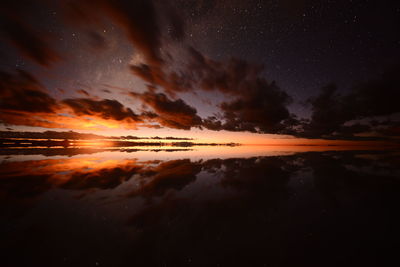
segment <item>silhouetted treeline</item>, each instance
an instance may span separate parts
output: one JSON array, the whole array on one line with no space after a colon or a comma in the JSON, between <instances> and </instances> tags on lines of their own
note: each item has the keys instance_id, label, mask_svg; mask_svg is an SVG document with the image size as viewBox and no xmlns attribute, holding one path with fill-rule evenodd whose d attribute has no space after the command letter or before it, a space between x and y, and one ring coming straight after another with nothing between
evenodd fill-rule
<instances>
[{"instance_id":1,"label":"silhouetted treeline","mask_svg":"<svg viewBox=\"0 0 400 267\"><path fill-rule=\"evenodd\" d=\"M226 143L222 144L218 143L206 143L184 142L149 142L109 140L71 140L67 139L61 140L52 140L50 139L46 140L24 139L0 139L0 148L19 148L42 147L100 147L126 147L149 146L171 146L180 147L203 146L235 146L240 144L232 143Z\"/></svg>"},{"instance_id":2,"label":"silhouetted treeline","mask_svg":"<svg viewBox=\"0 0 400 267\"><path fill-rule=\"evenodd\" d=\"M57 131L33 132L4 131L0 131L0 139L7 138L15 138L38 139L58 139L81 140L104 139L110 139L114 140L127 139L135 140L139 139L158 140L194 140L193 138L175 137L161 137L157 136L153 137L141 137L129 135L127 136L105 136L93 134L84 133L80 133L72 131L57 132Z\"/></svg>"}]
</instances>

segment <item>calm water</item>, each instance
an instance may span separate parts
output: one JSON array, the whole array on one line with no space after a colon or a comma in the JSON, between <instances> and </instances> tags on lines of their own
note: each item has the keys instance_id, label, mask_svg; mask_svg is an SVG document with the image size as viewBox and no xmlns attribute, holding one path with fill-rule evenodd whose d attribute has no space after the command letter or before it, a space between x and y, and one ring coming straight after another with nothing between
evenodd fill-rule
<instances>
[{"instance_id":1,"label":"calm water","mask_svg":"<svg viewBox=\"0 0 400 267\"><path fill-rule=\"evenodd\" d=\"M2 266L312 266L399 266L398 262L387 265L390 260L398 260L399 239L400 169L400 153L395 150L369 150L365 148L313 147L195 147L188 149L164 149L144 148L113 150L48 149L0 150L0 226Z\"/></svg>"}]
</instances>

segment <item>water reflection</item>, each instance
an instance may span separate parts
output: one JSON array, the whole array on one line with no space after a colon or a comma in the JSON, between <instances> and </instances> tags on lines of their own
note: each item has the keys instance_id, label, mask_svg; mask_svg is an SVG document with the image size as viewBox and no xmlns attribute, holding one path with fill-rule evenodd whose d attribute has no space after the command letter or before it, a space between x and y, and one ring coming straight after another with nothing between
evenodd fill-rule
<instances>
[{"instance_id":1,"label":"water reflection","mask_svg":"<svg viewBox=\"0 0 400 267\"><path fill-rule=\"evenodd\" d=\"M400 153L395 150L378 151L364 150L300 149L252 148L252 153L244 148L234 147L218 152L204 148L185 151L102 151L72 154L56 154L8 153L0 163L1 235L3 240L1 248L7 266L294 266L378 266L391 259L398 243L398 222L397 213L400 194Z\"/></svg>"}]
</instances>

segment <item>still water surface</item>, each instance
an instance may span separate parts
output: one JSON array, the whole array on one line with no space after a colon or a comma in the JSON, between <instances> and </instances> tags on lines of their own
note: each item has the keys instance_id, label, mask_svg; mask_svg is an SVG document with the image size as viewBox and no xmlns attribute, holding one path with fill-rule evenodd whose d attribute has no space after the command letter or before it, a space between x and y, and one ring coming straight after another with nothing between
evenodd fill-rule
<instances>
[{"instance_id":1,"label":"still water surface","mask_svg":"<svg viewBox=\"0 0 400 267\"><path fill-rule=\"evenodd\" d=\"M400 151L391 149L380 150L358 147L293 147L240 146L236 147L193 147L186 149L145 148L109 149L46 149L0 150L0 228L2 259L1 266L384 266L391 260L397 260L396 253L399 247Z\"/></svg>"}]
</instances>

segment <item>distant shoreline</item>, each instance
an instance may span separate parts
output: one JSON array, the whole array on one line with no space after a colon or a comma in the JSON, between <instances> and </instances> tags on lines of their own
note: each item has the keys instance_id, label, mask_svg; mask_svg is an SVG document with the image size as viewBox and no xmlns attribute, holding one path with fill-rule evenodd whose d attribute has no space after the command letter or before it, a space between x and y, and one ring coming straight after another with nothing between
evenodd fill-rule
<instances>
[{"instance_id":1,"label":"distant shoreline","mask_svg":"<svg viewBox=\"0 0 400 267\"><path fill-rule=\"evenodd\" d=\"M236 143L200 143L184 141L176 142L148 142L128 141L108 140L104 139L96 140L67 140L69 139L61 140L55 140L51 139L45 140L8 138L10 139L0 139L0 148L45 148L62 147L66 148L71 147L71 148L88 147L104 147L142 147L151 146L162 147L166 146L177 147L205 146L237 146L241 144Z\"/></svg>"}]
</instances>

